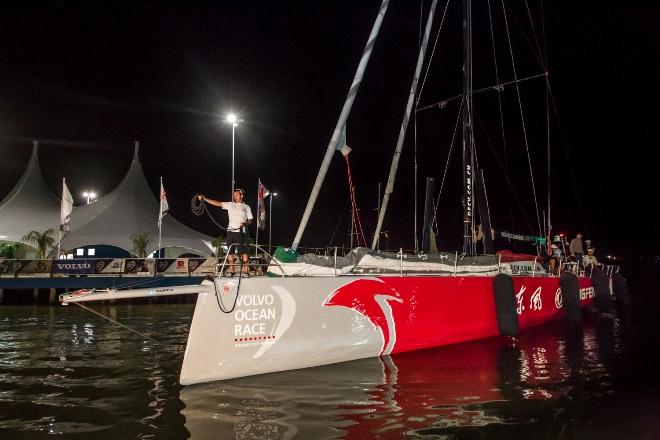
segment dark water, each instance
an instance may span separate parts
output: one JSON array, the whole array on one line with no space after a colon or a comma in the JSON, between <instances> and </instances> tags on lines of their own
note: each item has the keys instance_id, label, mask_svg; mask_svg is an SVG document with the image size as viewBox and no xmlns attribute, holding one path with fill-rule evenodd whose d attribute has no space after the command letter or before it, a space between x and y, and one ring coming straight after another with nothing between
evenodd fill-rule
<instances>
[{"instance_id":1,"label":"dark water","mask_svg":"<svg viewBox=\"0 0 660 440\"><path fill-rule=\"evenodd\" d=\"M660 439L660 403L658 381L658 325L656 287L642 284L634 288L651 302L638 301L631 311L619 311L615 320L588 319L581 330L569 330L560 322L525 333L516 347L507 346L499 338L379 359L369 359L334 365L188 387L178 386L178 375L194 305L125 305L94 308L162 343L140 337L73 305L68 307L0 306L0 438L39 438L51 435L67 438L199 438L203 439L374 438L489 439L511 438Z\"/></svg>"}]
</instances>

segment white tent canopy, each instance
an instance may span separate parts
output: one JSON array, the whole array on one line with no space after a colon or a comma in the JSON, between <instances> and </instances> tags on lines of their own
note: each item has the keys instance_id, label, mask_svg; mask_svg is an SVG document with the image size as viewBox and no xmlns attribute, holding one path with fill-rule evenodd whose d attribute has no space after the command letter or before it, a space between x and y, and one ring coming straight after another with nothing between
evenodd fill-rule
<instances>
[{"instance_id":1,"label":"white tent canopy","mask_svg":"<svg viewBox=\"0 0 660 440\"><path fill-rule=\"evenodd\" d=\"M0 240L23 243L22 237L33 230L43 232L50 228L57 234L59 227L59 219L60 201L52 192L42 176L38 158L38 143L34 141L31 157L24 173L6 197L0 203Z\"/></svg>"},{"instance_id":2,"label":"white tent canopy","mask_svg":"<svg viewBox=\"0 0 660 440\"><path fill-rule=\"evenodd\" d=\"M150 190L138 157L139 145L136 141L132 162L127 174L118 186L111 192L92 203L75 208L71 216L71 231L62 238L62 249L70 249L90 245L112 245L129 251L133 248L130 236L134 234L148 233L154 238L147 248L147 254L157 250L159 203ZM42 177L37 155L36 142L27 170L9 194L0 204L0 239L20 242L22 237L31 230L44 231L50 227L56 232L59 227L59 202ZM209 255L212 251L211 242L212 238L191 229L180 223L168 214L163 218L162 235L162 246L184 248L203 255Z\"/></svg>"}]
</instances>

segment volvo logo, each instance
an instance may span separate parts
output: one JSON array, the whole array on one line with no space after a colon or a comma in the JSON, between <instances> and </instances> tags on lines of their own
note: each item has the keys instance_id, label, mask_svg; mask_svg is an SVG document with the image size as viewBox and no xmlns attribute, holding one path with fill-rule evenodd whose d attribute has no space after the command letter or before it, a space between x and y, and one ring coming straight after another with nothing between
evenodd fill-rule
<instances>
[{"instance_id":1,"label":"volvo logo","mask_svg":"<svg viewBox=\"0 0 660 440\"><path fill-rule=\"evenodd\" d=\"M92 264L88 263L57 263L58 270L59 269L65 269L69 270L82 269L90 269Z\"/></svg>"}]
</instances>

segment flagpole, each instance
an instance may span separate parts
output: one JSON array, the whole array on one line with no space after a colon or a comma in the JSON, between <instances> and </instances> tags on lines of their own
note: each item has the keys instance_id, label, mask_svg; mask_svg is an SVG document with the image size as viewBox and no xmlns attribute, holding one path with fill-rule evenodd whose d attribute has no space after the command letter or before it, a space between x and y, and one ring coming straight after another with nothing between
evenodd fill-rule
<instances>
[{"instance_id":1,"label":"flagpole","mask_svg":"<svg viewBox=\"0 0 660 440\"><path fill-rule=\"evenodd\" d=\"M258 238L260 226L260 193L261 183L259 178L258 182L257 193L257 220L256 225L257 223L255 238L255 257L257 257L258 253Z\"/></svg>"},{"instance_id":2,"label":"flagpole","mask_svg":"<svg viewBox=\"0 0 660 440\"><path fill-rule=\"evenodd\" d=\"M270 197L269 206L269 232L268 253L272 254L271 250L272 236L272 220L273 200L273 194L274 193L270 192L269 197Z\"/></svg>"},{"instance_id":3,"label":"flagpole","mask_svg":"<svg viewBox=\"0 0 660 440\"><path fill-rule=\"evenodd\" d=\"M160 177L159 198L160 205L159 212L159 223L158 221L159 229L158 252L158 258L162 258L161 242L162 240L162 210L163 196L162 198L163 185L162 176Z\"/></svg>"}]
</instances>

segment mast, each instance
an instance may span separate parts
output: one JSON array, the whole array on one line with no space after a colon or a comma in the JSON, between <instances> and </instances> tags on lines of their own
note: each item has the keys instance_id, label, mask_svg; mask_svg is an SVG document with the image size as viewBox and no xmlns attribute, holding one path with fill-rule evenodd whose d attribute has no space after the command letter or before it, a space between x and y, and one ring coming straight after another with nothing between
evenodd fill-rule
<instances>
[{"instance_id":1,"label":"mast","mask_svg":"<svg viewBox=\"0 0 660 440\"><path fill-rule=\"evenodd\" d=\"M318 196L333 155L336 150L340 135L344 128L360 85L369 60L384 17L388 7L389 0L383 0L370 34L348 94L327 149L306 207L303 216L292 245L293 250L297 249Z\"/></svg>"},{"instance_id":2,"label":"mast","mask_svg":"<svg viewBox=\"0 0 660 440\"><path fill-rule=\"evenodd\" d=\"M393 157L380 211L379 210L378 220L371 249L376 249L380 235L380 233L390 197L393 191L395 178L402 149L414 101L417 91L418 82L424 60L434 16L437 0L433 0L430 8L425 30L413 78L405 111Z\"/></svg>"},{"instance_id":3,"label":"mast","mask_svg":"<svg viewBox=\"0 0 660 440\"><path fill-rule=\"evenodd\" d=\"M473 209L473 149L472 104L472 7L471 0L464 0L463 19L464 58L463 71L463 83L465 104L463 110L463 139L462 143L463 171L463 197L464 219L464 230L463 253L469 255L473 254L472 237Z\"/></svg>"},{"instance_id":4,"label":"mast","mask_svg":"<svg viewBox=\"0 0 660 440\"><path fill-rule=\"evenodd\" d=\"M551 209L551 151L550 128L550 119L549 96L549 91L548 74L546 70L546 119L547 141L547 226L545 231L546 237L550 242L550 237L552 232ZM549 242L546 242L546 250L550 246Z\"/></svg>"},{"instance_id":5,"label":"mast","mask_svg":"<svg viewBox=\"0 0 660 440\"><path fill-rule=\"evenodd\" d=\"M381 196L380 198L381 192L381 182L378 182L378 186L377 203L377 219L380 215L381 207ZM378 245L377 250L380 250L380 244L379 240L375 237L374 236L374 240L377 244Z\"/></svg>"},{"instance_id":6,"label":"mast","mask_svg":"<svg viewBox=\"0 0 660 440\"><path fill-rule=\"evenodd\" d=\"M162 228L163 206L163 181L162 176L160 176L159 199L160 206L159 207L159 216L158 227L159 231L158 242L158 251L157 258L161 258L163 257L161 249L162 243ZM232 199L233 197L233 191L232 193Z\"/></svg>"}]
</instances>

